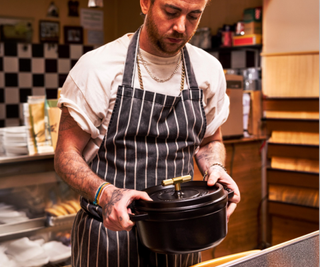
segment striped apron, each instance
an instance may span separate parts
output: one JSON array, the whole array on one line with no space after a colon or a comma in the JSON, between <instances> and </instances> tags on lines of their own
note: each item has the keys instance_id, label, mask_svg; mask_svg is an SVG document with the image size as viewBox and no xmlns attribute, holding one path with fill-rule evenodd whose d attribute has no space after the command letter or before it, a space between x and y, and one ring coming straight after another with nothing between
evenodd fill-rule
<instances>
[{"instance_id":1,"label":"striped apron","mask_svg":"<svg viewBox=\"0 0 320 267\"><path fill-rule=\"evenodd\" d=\"M194 168L193 163L193 157L196 149L200 144L206 130L206 120L202 102L203 92L198 88L187 50L183 50L185 68L189 88L184 90L176 97L139 89L133 87L136 62L137 44L139 40L139 30L133 36L128 49L123 79L123 84L118 87L117 97L111 118L108 131L102 143L96 156L91 164L91 168L98 176L120 188L124 188L140 190L160 184L162 180L189 174L193 177ZM78 213L75 219L72 234L72 267L92 267L103 266L118 267L159 266L186 267L200 262L201 254L197 253L173 255L159 254L152 252L140 243L135 225L130 232L124 231L113 232L104 227L102 223L101 207L92 204L82 197L81 202L82 209Z\"/></svg>"}]
</instances>

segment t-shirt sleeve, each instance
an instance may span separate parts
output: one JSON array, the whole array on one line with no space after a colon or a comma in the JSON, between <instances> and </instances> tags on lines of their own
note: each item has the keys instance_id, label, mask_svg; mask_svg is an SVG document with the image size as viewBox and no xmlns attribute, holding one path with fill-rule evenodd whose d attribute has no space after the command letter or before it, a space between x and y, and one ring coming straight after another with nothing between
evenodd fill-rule
<instances>
[{"instance_id":1,"label":"t-shirt sleeve","mask_svg":"<svg viewBox=\"0 0 320 267\"><path fill-rule=\"evenodd\" d=\"M99 130L98 128L101 124L100 120L93 111L85 99L81 91L76 85L72 78L71 78L69 74L63 86L58 103L58 107L66 106L71 116L77 123L82 130L90 134L91 138L95 139L99 134Z\"/></svg>"},{"instance_id":2,"label":"t-shirt sleeve","mask_svg":"<svg viewBox=\"0 0 320 267\"><path fill-rule=\"evenodd\" d=\"M229 113L229 105L230 103L228 95L226 93L226 81L224 72L221 64L217 59L210 55L206 57L208 64L204 70L197 75L201 78L200 88L202 88L204 92L204 98L203 103L206 116L206 124L207 122L206 132L204 137L208 137L213 135L222 124L227 120Z\"/></svg>"},{"instance_id":3,"label":"t-shirt sleeve","mask_svg":"<svg viewBox=\"0 0 320 267\"><path fill-rule=\"evenodd\" d=\"M99 70L95 68L91 62L90 58L84 57L79 60L78 62L70 72L62 88L58 105L60 108L63 106L67 107L70 114L77 123L81 129L90 134L92 139L97 138L100 134L100 127L107 114L109 103L110 92L106 92L106 88L101 84L103 84L99 78Z\"/></svg>"},{"instance_id":4,"label":"t-shirt sleeve","mask_svg":"<svg viewBox=\"0 0 320 267\"><path fill-rule=\"evenodd\" d=\"M207 107L208 109L206 117L207 119L207 127L205 137L208 137L214 134L221 125L227 120L229 113L229 109L230 101L228 96L226 93L226 83L225 76L222 69L219 76L216 82L216 86L217 86L215 95L207 100Z\"/></svg>"}]
</instances>

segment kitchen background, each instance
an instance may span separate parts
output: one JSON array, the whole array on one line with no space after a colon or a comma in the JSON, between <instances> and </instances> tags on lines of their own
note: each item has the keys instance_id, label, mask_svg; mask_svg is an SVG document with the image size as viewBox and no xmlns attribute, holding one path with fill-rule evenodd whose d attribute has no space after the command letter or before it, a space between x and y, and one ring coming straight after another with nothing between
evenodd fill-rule
<instances>
[{"instance_id":1,"label":"kitchen background","mask_svg":"<svg viewBox=\"0 0 320 267\"><path fill-rule=\"evenodd\" d=\"M211 0L202 18L199 28L209 28L212 37L216 37L225 25L233 25L243 18L243 11L247 8L263 6L263 17L262 24L263 36L262 45L249 48L221 47L212 47L209 51L221 61L226 71L256 67L261 70L262 86L250 92L254 110L252 120L260 130L262 124L269 130L264 133L257 131L248 138L225 141L227 152L226 167L231 176L235 178L241 190L242 200L230 220L228 237L216 248L203 253L204 259L226 255L243 251L277 244L319 229L319 59L319 2L314 0ZM42 95L46 94L47 98L56 98L58 88L62 86L68 72L82 54L102 44L110 41L126 33L135 31L141 24L139 0L112 0L104 1L104 7L88 9L88 0L73 1L61 0L54 1L46 0L0 0L0 20L8 18L24 19L32 22L33 35L30 41L14 43L0 41L0 127L22 125L22 103L26 103L28 95ZM5 158L0 159L0 192L6 202L11 196L21 196L22 189L35 185L34 195L47 190L37 187L60 181L53 170L53 154L48 154L14 158L12 162ZM55 43L40 40L39 25L41 21L58 22L59 34ZM82 22L81 12L89 10L98 16L98 26ZM82 26L82 38L78 36L75 40L66 40L64 34L65 26L71 27L79 33L79 26ZM0 234L1 240L8 240L12 237L4 229ZM55 9L50 9L52 1L57 8L59 17L55 17ZM77 9L70 12L69 5L73 6L77 4ZM60 191L65 192L64 188L54 195L63 195ZM48 10L54 11L48 16ZM202 178L198 172L198 179Z\"/></svg>"},{"instance_id":2,"label":"kitchen background","mask_svg":"<svg viewBox=\"0 0 320 267\"><path fill-rule=\"evenodd\" d=\"M97 25L90 25L83 20L86 14L82 13L88 10L88 0L73 1L55 0L57 1L41 0L28 1L18 0L6 1L0 0L0 24L9 19L20 19L32 25L31 35L25 37L26 42L21 42L4 41L4 34L0 40L0 127L18 126L24 123L22 103L26 103L29 95L46 95L47 99L56 99L58 88L62 86L69 71L82 54L93 49L126 33L135 31L143 21L140 12L139 1L105 1L103 7L97 7L89 11L94 15L101 16ZM203 16L202 24L198 27L210 26L210 33L216 34L223 25L234 23L242 18L244 9L262 5L262 0L229 1L213 1L209 4L207 13L214 13L214 16ZM221 61L225 68L235 68L260 67L259 50L247 51L220 51L216 50L210 52ZM40 33L40 23L49 22L57 23L58 31L56 40L44 40ZM82 26L81 32L82 37L78 44L72 43L65 38L65 26L76 27ZM229 6L234 7L229 10Z\"/></svg>"}]
</instances>

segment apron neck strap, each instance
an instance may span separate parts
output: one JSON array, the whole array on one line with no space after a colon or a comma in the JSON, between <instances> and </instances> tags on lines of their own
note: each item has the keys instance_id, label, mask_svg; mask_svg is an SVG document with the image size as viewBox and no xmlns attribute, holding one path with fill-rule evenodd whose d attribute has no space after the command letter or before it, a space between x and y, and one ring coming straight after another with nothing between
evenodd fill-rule
<instances>
[{"instance_id":1,"label":"apron neck strap","mask_svg":"<svg viewBox=\"0 0 320 267\"><path fill-rule=\"evenodd\" d=\"M198 86L193 69L190 59L189 54L187 50L186 45L183 48L183 55L184 59L183 64L185 64L186 76L188 80L188 83L190 87L190 89L198 89Z\"/></svg>"},{"instance_id":2,"label":"apron neck strap","mask_svg":"<svg viewBox=\"0 0 320 267\"><path fill-rule=\"evenodd\" d=\"M135 32L135 33L131 39L127 52L126 60L125 64L122 84L124 86L133 88L134 86L134 78L136 71L137 61L136 63L139 46L138 46L141 27ZM186 75L190 89L198 89L198 85L195 77L193 69L188 52L185 45L184 45L183 50L183 55L186 72L187 75Z\"/></svg>"}]
</instances>

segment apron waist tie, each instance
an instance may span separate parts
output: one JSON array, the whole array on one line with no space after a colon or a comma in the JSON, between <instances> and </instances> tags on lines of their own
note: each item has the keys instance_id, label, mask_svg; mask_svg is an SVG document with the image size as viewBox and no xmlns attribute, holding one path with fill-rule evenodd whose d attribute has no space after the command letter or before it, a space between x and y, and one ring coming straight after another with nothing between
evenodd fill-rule
<instances>
[{"instance_id":1,"label":"apron waist tie","mask_svg":"<svg viewBox=\"0 0 320 267\"><path fill-rule=\"evenodd\" d=\"M80 201L80 205L82 209L92 217L98 221L101 222L103 221L102 212L102 208L99 206L94 205L85 198L83 197L81 197Z\"/></svg>"}]
</instances>

